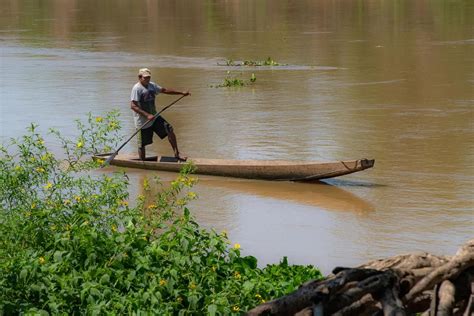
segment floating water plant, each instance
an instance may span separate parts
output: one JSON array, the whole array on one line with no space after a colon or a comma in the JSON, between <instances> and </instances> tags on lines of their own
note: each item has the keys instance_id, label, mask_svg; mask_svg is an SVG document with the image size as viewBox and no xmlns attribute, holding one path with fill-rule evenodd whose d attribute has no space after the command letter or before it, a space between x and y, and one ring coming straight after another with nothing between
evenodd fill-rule
<instances>
[{"instance_id":1,"label":"floating water plant","mask_svg":"<svg viewBox=\"0 0 474 316\"><path fill-rule=\"evenodd\" d=\"M270 57L269 57L263 61L253 60L235 61L231 59L226 60L225 63L218 63L218 65L223 66L282 66L287 64L281 64L277 62L276 62Z\"/></svg>"},{"instance_id":2,"label":"floating water plant","mask_svg":"<svg viewBox=\"0 0 474 316\"><path fill-rule=\"evenodd\" d=\"M227 77L225 78L224 79L223 83L216 85L211 85L211 87L221 88L222 87L241 87L252 84L257 80L255 74L253 73L248 81L239 78L232 75L230 71L227 71Z\"/></svg>"},{"instance_id":3,"label":"floating water plant","mask_svg":"<svg viewBox=\"0 0 474 316\"><path fill-rule=\"evenodd\" d=\"M256 81L256 77L254 73L252 73L250 80L252 83Z\"/></svg>"}]
</instances>

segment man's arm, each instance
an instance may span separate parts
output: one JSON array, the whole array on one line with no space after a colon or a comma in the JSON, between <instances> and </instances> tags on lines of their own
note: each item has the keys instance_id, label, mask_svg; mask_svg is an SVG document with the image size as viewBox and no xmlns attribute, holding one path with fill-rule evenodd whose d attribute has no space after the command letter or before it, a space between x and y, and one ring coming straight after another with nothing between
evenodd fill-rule
<instances>
[{"instance_id":1,"label":"man's arm","mask_svg":"<svg viewBox=\"0 0 474 316\"><path fill-rule=\"evenodd\" d=\"M131 109L135 112L143 116L144 116L149 120L153 119L154 115L149 113L145 111L140 108L137 101L133 101L132 99L131 104Z\"/></svg>"},{"instance_id":2,"label":"man's arm","mask_svg":"<svg viewBox=\"0 0 474 316\"><path fill-rule=\"evenodd\" d=\"M186 96L190 95L190 93L189 91L185 91L183 92L177 91L173 89L167 88L161 88L161 93L172 95L182 95Z\"/></svg>"}]
</instances>

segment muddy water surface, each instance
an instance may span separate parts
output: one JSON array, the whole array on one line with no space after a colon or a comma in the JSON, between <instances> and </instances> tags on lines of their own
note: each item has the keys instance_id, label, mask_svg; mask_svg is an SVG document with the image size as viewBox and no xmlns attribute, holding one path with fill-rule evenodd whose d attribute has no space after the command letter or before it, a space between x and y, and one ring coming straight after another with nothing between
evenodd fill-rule
<instances>
[{"instance_id":1,"label":"muddy water surface","mask_svg":"<svg viewBox=\"0 0 474 316\"><path fill-rule=\"evenodd\" d=\"M355 265L374 258L421 250L448 255L473 234L474 132L473 128L474 84L474 9L472 1L356 1L180 1L93 0L53 1L0 0L1 107L0 128L2 141L21 135L30 122L38 122L44 131L53 126L73 136L73 119L85 117L87 112L100 113L119 108L126 135L134 130L128 102L131 86L135 83L137 68L150 67L155 81L163 86L190 90L193 95L168 110L165 116L175 127L182 151L192 157L247 159L331 160L376 158L376 168L321 184L279 183L202 176L196 190L200 197L190 208L204 226L227 231L232 241L240 243L245 253L255 255L262 264L275 262L286 255L292 263L315 264L327 272L336 265ZM269 56L285 66L244 68L218 66L228 60L264 60ZM258 80L252 86L237 88L212 88L230 74L247 81L253 72ZM158 175L166 181L173 178L172 174L129 170L133 192L141 192L141 182L146 175ZM157 140L148 150L152 153L171 153L169 144ZM174 100L169 96L159 96L158 107L162 107ZM135 144L130 144L124 151L135 151ZM50 147L59 152L53 140L49 139Z\"/></svg>"}]
</instances>

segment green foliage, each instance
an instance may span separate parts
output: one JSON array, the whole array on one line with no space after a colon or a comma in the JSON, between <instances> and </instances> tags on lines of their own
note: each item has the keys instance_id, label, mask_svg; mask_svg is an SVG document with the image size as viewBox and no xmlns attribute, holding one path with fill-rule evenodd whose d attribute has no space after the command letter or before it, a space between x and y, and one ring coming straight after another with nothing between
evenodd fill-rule
<instances>
[{"instance_id":1,"label":"green foliage","mask_svg":"<svg viewBox=\"0 0 474 316\"><path fill-rule=\"evenodd\" d=\"M179 176L169 187L154 196L151 204L145 202L145 196L134 197L134 206L129 205L128 178L123 172L108 175L90 172L101 163L82 158L106 148L106 137L117 132L116 115L111 113L106 119L95 119L90 116L87 123L78 122L80 136L74 141L65 139L55 131L65 150L66 158L63 162L49 151L33 124L26 135L0 148L0 314L127 314L144 312L160 315L191 314L223 314L240 313L261 303L293 291L303 282L321 277L319 271L311 266L290 266L285 257L280 263L259 268L255 257L240 255L240 245L231 246L226 234L203 229L196 223L185 205L197 195L189 190L197 180L189 174L194 170L192 164L186 164ZM147 193L151 189L147 179L143 186Z\"/></svg>"},{"instance_id":2,"label":"green foliage","mask_svg":"<svg viewBox=\"0 0 474 316\"><path fill-rule=\"evenodd\" d=\"M212 86L211 84L211 87L217 87L215 88L226 87L241 87L252 84L256 81L256 77L254 73L253 73L248 81L245 81L234 76L229 72L231 71L227 71L227 76L221 84Z\"/></svg>"},{"instance_id":3,"label":"green foliage","mask_svg":"<svg viewBox=\"0 0 474 316\"><path fill-rule=\"evenodd\" d=\"M235 61L231 59L226 60L224 64L219 64L217 65L226 66L250 66L254 67L259 66L283 66L287 64L281 64L277 62L276 62L270 57L266 57L268 58L262 61L254 60Z\"/></svg>"},{"instance_id":4,"label":"green foliage","mask_svg":"<svg viewBox=\"0 0 474 316\"><path fill-rule=\"evenodd\" d=\"M236 63L234 60L230 59L226 60L224 64L217 63L219 64L217 65L224 66L240 66L240 63Z\"/></svg>"},{"instance_id":5,"label":"green foliage","mask_svg":"<svg viewBox=\"0 0 474 316\"><path fill-rule=\"evenodd\" d=\"M250 80L252 83L256 81L256 77L254 73L252 73Z\"/></svg>"},{"instance_id":6,"label":"green foliage","mask_svg":"<svg viewBox=\"0 0 474 316\"><path fill-rule=\"evenodd\" d=\"M76 124L80 134L78 138L74 140L68 139L64 137L56 129L50 129L50 133L54 135L60 142L65 153L66 157L67 166L74 169L81 168L90 168L88 161L75 166L80 160L89 155L110 152L112 149L117 147L118 141L122 138L119 133L121 127L118 119L119 111L112 111L103 116L98 116L94 117L90 112L86 123L76 119ZM40 137L36 133L36 137Z\"/></svg>"}]
</instances>

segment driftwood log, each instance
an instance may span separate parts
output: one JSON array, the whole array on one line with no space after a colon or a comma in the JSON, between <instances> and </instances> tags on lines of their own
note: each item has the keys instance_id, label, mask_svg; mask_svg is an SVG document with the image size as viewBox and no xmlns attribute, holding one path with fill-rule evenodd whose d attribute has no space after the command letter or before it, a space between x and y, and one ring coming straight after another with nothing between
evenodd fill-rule
<instances>
[{"instance_id":1,"label":"driftwood log","mask_svg":"<svg viewBox=\"0 0 474 316\"><path fill-rule=\"evenodd\" d=\"M298 290L288 295L260 305L248 311L247 315L251 316L260 315L287 315L310 316L336 315L340 316L349 315L391 315L395 316L420 314L421 315L449 315L474 316L474 238L462 246L453 257L437 256L427 253L401 255L386 259L372 261L356 268L346 268L338 267L333 270L332 274L322 280L316 281L310 281L300 286Z\"/></svg>"}]
</instances>

